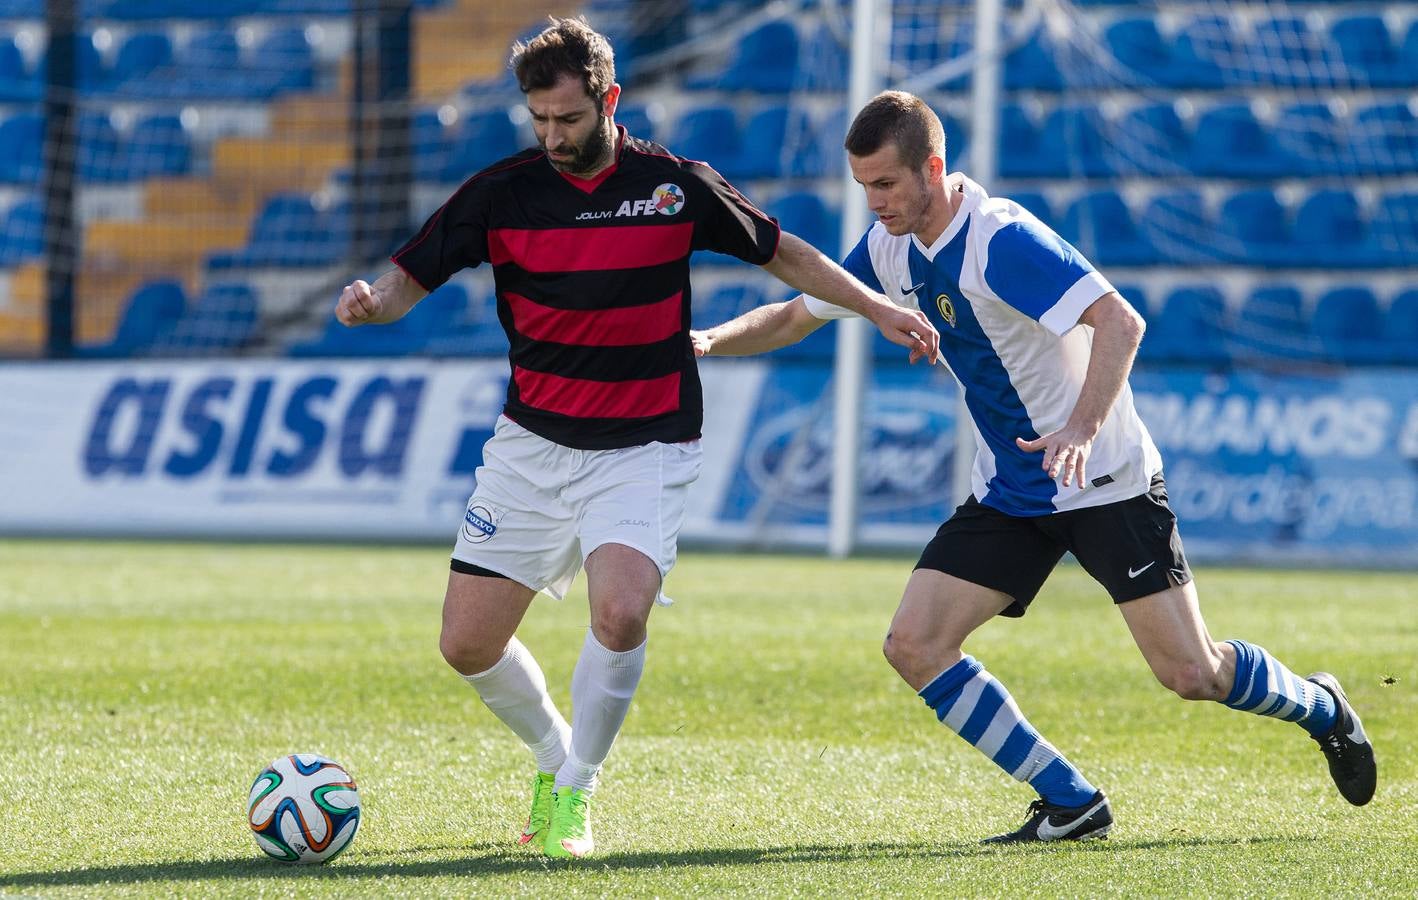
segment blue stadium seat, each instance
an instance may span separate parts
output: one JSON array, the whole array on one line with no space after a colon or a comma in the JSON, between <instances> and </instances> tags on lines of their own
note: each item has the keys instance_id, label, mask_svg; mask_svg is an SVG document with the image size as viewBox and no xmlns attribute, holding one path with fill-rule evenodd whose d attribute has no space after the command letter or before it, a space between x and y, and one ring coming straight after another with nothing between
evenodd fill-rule
<instances>
[{"instance_id":1,"label":"blue stadium seat","mask_svg":"<svg viewBox=\"0 0 1418 900\"><path fill-rule=\"evenodd\" d=\"M1186 166L1193 153L1193 137L1180 117L1175 102L1147 103L1134 108L1123 115L1117 127L1117 145L1114 149L1114 167L1120 175L1179 175L1187 172Z\"/></svg>"},{"instance_id":2,"label":"blue stadium seat","mask_svg":"<svg viewBox=\"0 0 1418 900\"><path fill-rule=\"evenodd\" d=\"M254 96L272 97L290 91L308 90L313 86L315 69L314 55L305 27L284 27L272 30L256 47L249 59L245 76L249 93Z\"/></svg>"},{"instance_id":3,"label":"blue stadium seat","mask_svg":"<svg viewBox=\"0 0 1418 900\"><path fill-rule=\"evenodd\" d=\"M793 151L789 156L787 173L790 177L815 178L843 173L846 167L845 156L842 146L848 126L847 112L843 106L833 108L820 122L814 124L806 110L798 110L790 122Z\"/></svg>"},{"instance_id":4,"label":"blue stadium seat","mask_svg":"<svg viewBox=\"0 0 1418 900\"><path fill-rule=\"evenodd\" d=\"M1357 199L1352 192L1339 188L1314 192L1298 206L1294 219L1296 226L1293 236L1296 256L1307 265L1323 267L1350 267L1371 265L1375 258L1372 247L1368 243L1368 228Z\"/></svg>"},{"instance_id":5,"label":"blue stadium seat","mask_svg":"<svg viewBox=\"0 0 1418 900\"><path fill-rule=\"evenodd\" d=\"M0 183L11 183L29 185L38 185L42 176L43 117L36 113L19 113L0 122Z\"/></svg>"},{"instance_id":6,"label":"blue stadium seat","mask_svg":"<svg viewBox=\"0 0 1418 900\"><path fill-rule=\"evenodd\" d=\"M1286 161L1284 166L1291 174L1308 176L1349 174L1356 171L1349 145L1350 137L1348 125L1338 119L1332 105L1328 103L1298 103L1285 107L1278 117L1273 131L1277 148Z\"/></svg>"},{"instance_id":7,"label":"blue stadium seat","mask_svg":"<svg viewBox=\"0 0 1418 900\"><path fill-rule=\"evenodd\" d=\"M1418 85L1418 19L1414 19L1410 24L1405 36L1399 48L1399 71L1404 84L1409 86Z\"/></svg>"},{"instance_id":8,"label":"blue stadium seat","mask_svg":"<svg viewBox=\"0 0 1418 900\"><path fill-rule=\"evenodd\" d=\"M1365 286L1345 286L1332 289L1319 298L1311 318L1311 332L1328 358L1347 364L1358 365L1378 363L1385 360L1381 339L1382 318L1375 295Z\"/></svg>"},{"instance_id":9,"label":"blue stadium seat","mask_svg":"<svg viewBox=\"0 0 1418 900\"><path fill-rule=\"evenodd\" d=\"M716 288L701 302L696 296L692 311L693 328L704 329L720 324L761 305L768 301L761 282L726 282Z\"/></svg>"},{"instance_id":10,"label":"blue stadium seat","mask_svg":"<svg viewBox=\"0 0 1418 900\"><path fill-rule=\"evenodd\" d=\"M787 143L790 109L786 104L774 104L754 112L743 129L738 153L725 158L721 171L729 180L741 180L780 177L785 174L786 157L794 149Z\"/></svg>"},{"instance_id":11,"label":"blue stadium seat","mask_svg":"<svg viewBox=\"0 0 1418 900\"><path fill-rule=\"evenodd\" d=\"M109 88L119 93L125 93L131 85L145 80L155 73L171 66L174 60L174 51L171 39L165 32L135 32L125 40L118 53L108 78Z\"/></svg>"},{"instance_id":12,"label":"blue stadium seat","mask_svg":"<svg viewBox=\"0 0 1418 900\"><path fill-rule=\"evenodd\" d=\"M209 269L264 267L299 267L329 265L339 259L347 250L348 235L337 226L348 218L337 210L327 215L317 208L310 196L302 193L283 193L270 198L255 218L246 247L233 252L218 252L208 256L207 263Z\"/></svg>"},{"instance_id":13,"label":"blue stadium seat","mask_svg":"<svg viewBox=\"0 0 1418 900\"><path fill-rule=\"evenodd\" d=\"M1189 264L1215 262L1223 258L1214 241L1216 225L1206 208L1202 198L1197 191L1176 191L1159 194L1149 200L1139 223L1146 237L1157 250L1162 260L1178 264Z\"/></svg>"},{"instance_id":14,"label":"blue stadium seat","mask_svg":"<svg viewBox=\"0 0 1418 900\"><path fill-rule=\"evenodd\" d=\"M1408 101L1378 103L1357 111L1350 133L1353 139L1352 150L1360 174L1392 175L1409 173L1418 170L1418 119Z\"/></svg>"},{"instance_id":15,"label":"blue stadium seat","mask_svg":"<svg viewBox=\"0 0 1418 900\"><path fill-rule=\"evenodd\" d=\"M109 183L128 180L128 169L120 151L120 138L108 114L92 111L80 112L78 125L79 147L77 166L79 178L83 181L91 183Z\"/></svg>"},{"instance_id":16,"label":"blue stadium seat","mask_svg":"<svg viewBox=\"0 0 1418 900\"><path fill-rule=\"evenodd\" d=\"M1021 104L1007 103L1001 110L998 135L999 175L1005 178L1029 178L1062 176L1067 174L1067 150L1059 142L1044 135L1031 112Z\"/></svg>"},{"instance_id":17,"label":"blue stadium seat","mask_svg":"<svg viewBox=\"0 0 1418 900\"><path fill-rule=\"evenodd\" d=\"M1295 360L1316 356L1317 348L1309 333L1308 318L1305 313L1303 295L1297 285L1277 282L1257 286L1244 300L1229 331L1229 340L1232 354L1236 359L1271 360Z\"/></svg>"},{"instance_id":18,"label":"blue stadium seat","mask_svg":"<svg viewBox=\"0 0 1418 900\"><path fill-rule=\"evenodd\" d=\"M1282 266L1300 263L1295 254L1286 209L1272 190L1262 188L1237 192L1226 199L1222 206L1218 220L1218 232L1222 239L1222 251L1231 261L1245 265Z\"/></svg>"},{"instance_id":19,"label":"blue stadium seat","mask_svg":"<svg viewBox=\"0 0 1418 900\"><path fill-rule=\"evenodd\" d=\"M1203 112L1196 125L1191 167L1197 174L1227 177L1260 178L1275 177L1285 174L1285 159L1275 146L1268 127L1259 122L1248 103L1225 103Z\"/></svg>"},{"instance_id":20,"label":"blue stadium seat","mask_svg":"<svg viewBox=\"0 0 1418 900\"><path fill-rule=\"evenodd\" d=\"M1092 178L1106 177L1114 173L1112 158L1117 154L1110 146L1110 138L1104 138L1109 126L1098 106L1086 103L1066 103L1055 107L1045 119L1040 129L1045 141L1063 146L1067 174Z\"/></svg>"},{"instance_id":21,"label":"blue stadium seat","mask_svg":"<svg viewBox=\"0 0 1418 900\"><path fill-rule=\"evenodd\" d=\"M1247 53L1258 83L1265 86L1304 87L1333 87L1337 75L1342 75L1342 65L1336 50L1330 47L1327 34L1313 32L1305 19L1293 16L1262 16L1255 22Z\"/></svg>"},{"instance_id":22,"label":"blue stadium seat","mask_svg":"<svg viewBox=\"0 0 1418 900\"><path fill-rule=\"evenodd\" d=\"M658 143L654 121L650 115L647 107L642 104L621 104L616 110L614 118L618 125L623 125L631 136Z\"/></svg>"},{"instance_id":23,"label":"blue stadium seat","mask_svg":"<svg viewBox=\"0 0 1418 900\"><path fill-rule=\"evenodd\" d=\"M1218 366L1229 362L1224 342L1227 314L1224 298L1218 289L1210 286L1183 286L1172 291L1161 310L1153 319L1144 340L1153 344L1149 352L1150 358L1160 361Z\"/></svg>"},{"instance_id":24,"label":"blue stadium seat","mask_svg":"<svg viewBox=\"0 0 1418 900\"><path fill-rule=\"evenodd\" d=\"M1372 264L1384 266L1407 267L1418 266L1418 192L1397 192L1382 196L1371 217L1368 245L1372 252Z\"/></svg>"},{"instance_id":25,"label":"blue stadium seat","mask_svg":"<svg viewBox=\"0 0 1418 900\"><path fill-rule=\"evenodd\" d=\"M721 90L769 93L789 93L798 83L799 39L794 25L787 21L777 20L765 23L747 34L737 46L735 55L718 78L716 86Z\"/></svg>"},{"instance_id":26,"label":"blue stadium seat","mask_svg":"<svg viewBox=\"0 0 1418 900\"><path fill-rule=\"evenodd\" d=\"M451 282L443 285L422 299L408 314L392 323L376 326L346 327L332 317L327 320L325 330L314 340L292 345L288 350L289 355L297 357L398 357L423 353L434 338L446 339L457 335L460 325L467 313L468 291L460 284Z\"/></svg>"},{"instance_id":27,"label":"blue stadium seat","mask_svg":"<svg viewBox=\"0 0 1418 900\"><path fill-rule=\"evenodd\" d=\"M145 96L168 98L217 99L248 97L253 87L242 77L241 52L234 31L222 25L212 25L194 33L176 53L176 61L173 67L155 70L142 84L133 86L133 90Z\"/></svg>"},{"instance_id":28,"label":"blue stadium seat","mask_svg":"<svg viewBox=\"0 0 1418 900\"><path fill-rule=\"evenodd\" d=\"M0 19L38 19L44 17L46 0L0 0Z\"/></svg>"},{"instance_id":29,"label":"blue stadium seat","mask_svg":"<svg viewBox=\"0 0 1418 900\"><path fill-rule=\"evenodd\" d=\"M13 35L2 35L0 39L0 102L26 102L39 100L42 94L42 80L39 72L30 70L26 65L21 51L17 45Z\"/></svg>"},{"instance_id":30,"label":"blue stadium seat","mask_svg":"<svg viewBox=\"0 0 1418 900\"><path fill-rule=\"evenodd\" d=\"M1176 73L1177 79L1171 86L1180 88L1217 89L1235 80L1232 73L1236 54L1236 39L1233 25L1229 17L1205 15L1189 20L1179 29L1172 55L1171 71Z\"/></svg>"},{"instance_id":31,"label":"blue stadium seat","mask_svg":"<svg viewBox=\"0 0 1418 900\"><path fill-rule=\"evenodd\" d=\"M799 76L801 83L795 87L808 91L835 92L845 91L847 87L850 55L827 25L823 23L812 30L804 40L799 52L800 66Z\"/></svg>"},{"instance_id":32,"label":"blue stadium seat","mask_svg":"<svg viewBox=\"0 0 1418 900\"><path fill-rule=\"evenodd\" d=\"M1112 190L1101 190L1086 193L1075 200L1065 211L1059 233L1096 265L1142 266L1155 264L1161 260L1158 252L1136 223L1127 204L1118 193Z\"/></svg>"},{"instance_id":33,"label":"blue stadium seat","mask_svg":"<svg viewBox=\"0 0 1418 900\"><path fill-rule=\"evenodd\" d=\"M443 312L443 319L452 321L451 325L430 335L423 352L434 357L503 356L508 353L508 340L497 315L497 302L495 293L479 289L467 294L462 303L461 311L456 297L450 297L448 303L452 310ZM440 291L449 289L446 284Z\"/></svg>"},{"instance_id":34,"label":"blue stadium seat","mask_svg":"<svg viewBox=\"0 0 1418 900\"><path fill-rule=\"evenodd\" d=\"M448 143L444 125L436 108L423 108L415 111L410 120L410 140L413 157L413 173L415 180L437 181L441 177L448 151Z\"/></svg>"},{"instance_id":35,"label":"blue stadium seat","mask_svg":"<svg viewBox=\"0 0 1418 900\"><path fill-rule=\"evenodd\" d=\"M1410 83L1418 74L1404 72L1393 36L1383 18L1378 15L1367 14L1347 17L1334 21L1330 28L1330 36L1342 62L1341 83L1351 88L1376 87L1395 87Z\"/></svg>"},{"instance_id":36,"label":"blue stadium seat","mask_svg":"<svg viewBox=\"0 0 1418 900\"><path fill-rule=\"evenodd\" d=\"M215 352L235 350L245 345L255 336L259 322L259 308L257 296L249 285L239 282L210 284L168 334L158 337L152 344L153 354L164 356L200 356Z\"/></svg>"},{"instance_id":37,"label":"blue stadium seat","mask_svg":"<svg viewBox=\"0 0 1418 900\"><path fill-rule=\"evenodd\" d=\"M1064 81L1055 59L1055 51L1046 28L1040 27L1034 33L1008 53L1002 65L1004 85L1007 90L1034 90L1057 91L1063 87Z\"/></svg>"},{"instance_id":38,"label":"blue stadium seat","mask_svg":"<svg viewBox=\"0 0 1418 900\"><path fill-rule=\"evenodd\" d=\"M722 165L722 161L736 159L740 152L741 142L735 112L731 107L724 105L706 105L691 109L680 118L676 125L669 149L674 153L688 159L707 162L714 166Z\"/></svg>"},{"instance_id":39,"label":"blue stadium seat","mask_svg":"<svg viewBox=\"0 0 1418 900\"><path fill-rule=\"evenodd\" d=\"M1118 73L1128 85L1141 87L1151 85L1172 86L1185 83L1187 73L1178 71L1173 59L1172 42L1163 38L1153 16L1121 18L1108 25L1104 33L1104 45L1126 72Z\"/></svg>"},{"instance_id":40,"label":"blue stadium seat","mask_svg":"<svg viewBox=\"0 0 1418 900\"><path fill-rule=\"evenodd\" d=\"M1418 366L1418 288L1410 288L1394 297L1384 317L1382 332L1387 348L1387 361L1399 365Z\"/></svg>"},{"instance_id":41,"label":"blue stadium seat","mask_svg":"<svg viewBox=\"0 0 1418 900\"><path fill-rule=\"evenodd\" d=\"M182 317L186 306L185 292L178 281L160 280L143 284L130 296L112 339L102 344L77 348L77 355L86 358L124 358L143 354L170 334Z\"/></svg>"},{"instance_id":42,"label":"blue stadium seat","mask_svg":"<svg viewBox=\"0 0 1418 900\"><path fill-rule=\"evenodd\" d=\"M459 122L449 147L447 158L439 177L444 182L461 182L495 162L516 153L522 148L517 129L506 108L498 108L471 112Z\"/></svg>"},{"instance_id":43,"label":"blue stadium seat","mask_svg":"<svg viewBox=\"0 0 1418 900\"><path fill-rule=\"evenodd\" d=\"M27 198L17 203L6 211L0 223L0 267L9 267L39 257L43 252L44 244L43 240L44 206L38 198Z\"/></svg>"},{"instance_id":44,"label":"blue stadium seat","mask_svg":"<svg viewBox=\"0 0 1418 900\"><path fill-rule=\"evenodd\" d=\"M127 179L138 180L158 176L183 174L190 170L193 147L193 140L178 115L158 114L144 117L137 122L128 136L122 151L122 157Z\"/></svg>"},{"instance_id":45,"label":"blue stadium seat","mask_svg":"<svg viewBox=\"0 0 1418 900\"><path fill-rule=\"evenodd\" d=\"M1057 231L1060 225L1055 217L1052 204L1046 195L1040 192L1023 190L1018 191L1008 190L1003 195L1031 213L1042 222Z\"/></svg>"},{"instance_id":46,"label":"blue stadium seat","mask_svg":"<svg viewBox=\"0 0 1418 900\"><path fill-rule=\"evenodd\" d=\"M781 227L812 245L830 258L839 259L841 221L839 212L833 209L815 192L799 191L783 195L765 207L765 212L778 219Z\"/></svg>"}]
</instances>

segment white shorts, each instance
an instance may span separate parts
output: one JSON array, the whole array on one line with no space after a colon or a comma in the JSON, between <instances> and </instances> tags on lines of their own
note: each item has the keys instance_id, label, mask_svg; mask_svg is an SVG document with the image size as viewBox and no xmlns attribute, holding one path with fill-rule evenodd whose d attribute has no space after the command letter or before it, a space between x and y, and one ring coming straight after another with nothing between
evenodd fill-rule
<instances>
[{"instance_id":1,"label":"white shorts","mask_svg":"<svg viewBox=\"0 0 1418 900\"><path fill-rule=\"evenodd\" d=\"M676 562L678 533L683 523L689 486L700 474L702 451L699 440L670 444L657 442L623 449L579 450L552 443L500 415L492 438L483 446L484 463L476 471L476 489L470 500L451 556L456 560L483 568L560 599L564 597L587 556L604 543L618 543L639 551L655 563L664 579Z\"/></svg>"}]
</instances>

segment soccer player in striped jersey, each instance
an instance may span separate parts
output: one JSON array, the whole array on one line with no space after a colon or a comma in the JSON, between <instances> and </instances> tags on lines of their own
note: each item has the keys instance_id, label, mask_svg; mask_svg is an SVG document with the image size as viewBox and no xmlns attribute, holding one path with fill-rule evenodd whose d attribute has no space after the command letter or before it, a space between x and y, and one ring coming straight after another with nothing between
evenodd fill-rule
<instances>
[{"instance_id":1,"label":"soccer player in striped jersey","mask_svg":"<svg viewBox=\"0 0 1418 900\"><path fill-rule=\"evenodd\" d=\"M925 547L889 629L883 650L891 664L944 724L1038 794L1022 828L989 840L1010 842L1106 837L1113 815L1106 796L1032 726L1003 684L961 648L970 633L997 615L1021 617L1066 550L1111 594L1157 680L1185 699L1219 701L1232 708L1296 723L1318 742L1342 796L1360 806L1375 792L1376 770L1372 747L1335 677L1323 672L1301 679L1262 647L1240 640L1214 642L1207 630L1167 496L1159 453L1135 410L1127 378L1145 326L1142 319L1087 260L1026 210L944 167L945 136L939 119L919 97L887 91L862 108L845 139L849 165L877 219L846 259L845 268L901 305L925 311L941 333L941 358L961 383L977 440L972 493ZM741 355L771 350L799 340L840 313L809 295L763 307L693 337L698 354Z\"/></svg>"},{"instance_id":2,"label":"soccer player in striped jersey","mask_svg":"<svg viewBox=\"0 0 1418 900\"><path fill-rule=\"evenodd\" d=\"M620 93L609 42L579 19L554 19L538 37L513 47L513 65L539 144L474 174L392 258L397 267L370 284L359 280L346 287L336 307L336 318L348 326L395 321L460 269L488 262L493 268L499 317L509 337L511 374L504 411L488 444L452 555L440 643L444 659L471 684L489 709L530 747L536 760L531 810L520 840L554 857L581 857L593 851L589 803L600 769L623 722L644 668L648 617L675 556L688 488L699 472L702 397L690 335L689 257L694 250L715 250L761 266L789 284L864 315L917 356L935 357L938 336L923 314L890 303L765 215L709 167L627 134L612 121ZM572 720L569 726L548 694L542 670L514 633L537 591L561 598L583 563L587 572L591 622L571 681Z\"/></svg>"}]
</instances>

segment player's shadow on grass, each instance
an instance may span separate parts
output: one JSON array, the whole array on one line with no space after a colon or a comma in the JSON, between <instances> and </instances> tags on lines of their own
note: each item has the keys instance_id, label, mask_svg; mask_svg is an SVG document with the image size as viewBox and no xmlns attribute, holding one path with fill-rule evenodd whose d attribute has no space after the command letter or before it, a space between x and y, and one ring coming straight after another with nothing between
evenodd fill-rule
<instances>
[{"instance_id":1,"label":"player's shadow on grass","mask_svg":"<svg viewBox=\"0 0 1418 900\"><path fill-rule=\"evenodd\" d=\"M423 853L458 854L458 858L421 861L362 861L356 854L329 866L288 867L255 857L97 867L45 872L0 873L0 889L156 882L195 882L246 879L272 880L387 877L402 878L475 876L550 871L587 865L599 870L631 870L676 867L845 862L894 859L964 858L1035 852L1125 852L1186 847L1211 847L1287 843L1287 837L1218 838L1181 836L1143 841L1101 841L1067 845L1000 848L969 842L935 843L920 842L825 845L809 844L754 848L708 848L690 851L606 853L587 861L554 861L533 853L487 843L457 846L417 847L392 853L401 856ZM385 851L370 856L389 856Z\"/></svg>"}]
</instances>

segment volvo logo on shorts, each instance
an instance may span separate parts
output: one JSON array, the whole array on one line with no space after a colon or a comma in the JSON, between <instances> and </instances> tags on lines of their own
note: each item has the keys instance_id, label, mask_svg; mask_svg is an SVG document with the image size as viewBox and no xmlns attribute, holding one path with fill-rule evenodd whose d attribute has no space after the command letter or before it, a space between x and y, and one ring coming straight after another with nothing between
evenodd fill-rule
<instances>
[{"instance_id":1,"label":"volvo logo on shorts","mask_svg":"<svg viewBox=\"0 0 1418 900\"><path fill-rule=\"evenodd\" d=\"M479 501L473 501L465 512L463 528L463 538L471 543L482 543L491 539L497 531L497 524L506 512Z\"/></svg>"}]
</instances>

